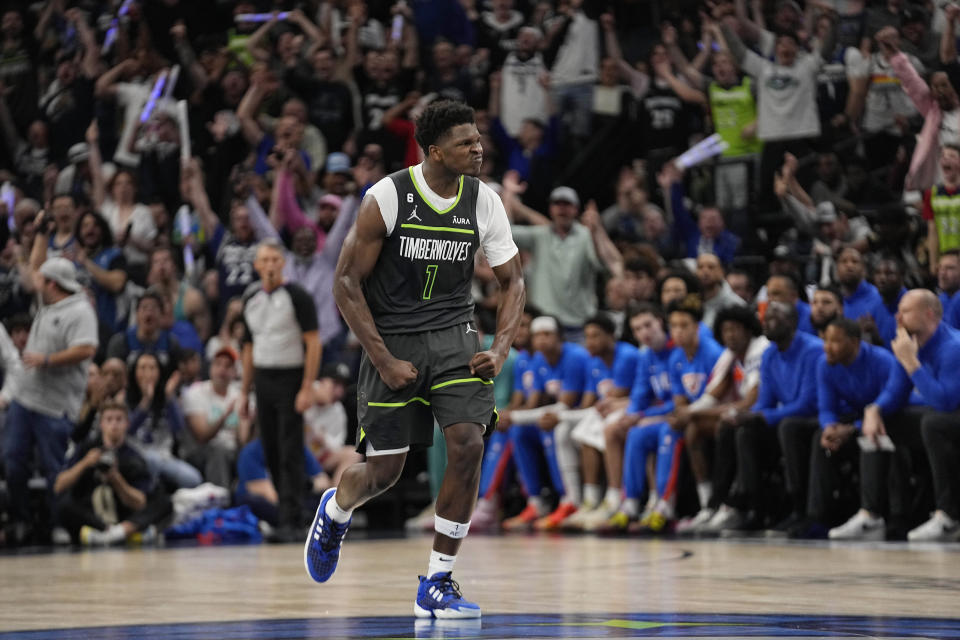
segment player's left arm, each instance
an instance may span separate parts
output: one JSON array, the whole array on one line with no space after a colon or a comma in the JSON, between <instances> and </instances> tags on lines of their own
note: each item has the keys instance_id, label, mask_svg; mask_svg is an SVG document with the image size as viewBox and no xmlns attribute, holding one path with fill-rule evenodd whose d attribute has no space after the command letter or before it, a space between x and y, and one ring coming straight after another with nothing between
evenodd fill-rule
<instances>
[{"instance_id":1,"label":"player's left arm","mask_svg":"<svg viewBox=\"0 0 960 640\"><path fill-rule=\"evenodd\" d=\"M502 367L507 358L520 322L525 301L525 287L519 255L515 255L505 263L492 268L500 287L500 298L497 311L497 329L491 348L474 355L470 362L471 373L486 378L491 379L500 373Z\"/></svg>"},{"instance_id":2,"label":"player's left arm","mask_svg":"<svg viewBox=\"0 0 960 640\"><path fill-rule=\"evenodd\" d=\"M469 364L472 374L491 379L498 375L507 358L520 322L525 301L525 287L519 253L511 235L511 227L501 200L492 189L481 183L477 201L477 220L481 246L499 284L500 292L497 314L497 330L490 349L474 355Z\"/></svg>"}]
</instances>

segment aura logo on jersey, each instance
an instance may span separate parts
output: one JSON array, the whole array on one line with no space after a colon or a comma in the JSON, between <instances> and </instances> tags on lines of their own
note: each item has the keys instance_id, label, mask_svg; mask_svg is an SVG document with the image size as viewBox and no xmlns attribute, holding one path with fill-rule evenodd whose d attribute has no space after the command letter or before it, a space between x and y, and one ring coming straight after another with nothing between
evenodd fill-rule
<instances>
[{"instance_id":1,"label":"aura logo on jersey","mask_svg":"<svg viewBox=\"0 0 960 640\"><path fill-rule=\"evenodd\" d=\"M421 260L451 262L463 262L470 258L470 250L472 243L468 241L459 241L401 236L400 255L411 260Z\"/></svg>"}]
</instances>

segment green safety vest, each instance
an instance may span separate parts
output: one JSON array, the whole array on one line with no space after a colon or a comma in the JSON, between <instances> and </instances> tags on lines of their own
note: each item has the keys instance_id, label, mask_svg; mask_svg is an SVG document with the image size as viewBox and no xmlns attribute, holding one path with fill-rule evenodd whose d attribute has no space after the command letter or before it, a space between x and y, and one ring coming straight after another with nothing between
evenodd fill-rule
<instances>
[{"instance_id":1,"label":"green safety vest","mask_svg":"<svg viewBox=\"0 0 960 640\"><path fill-rule=\"evenodd\" d=\"M708 91L714 129L729 146L723 153L723 157L733 157L758 153L762 150L763 144L759 139L744 140L741 135L743 127L757 120L756 101L751 92L751 80L746 76L740 84L724 90L717 82L710 83Z\"/></svg>"},{"instance_id":2,"label":"green safety vest","mask_svg":"<svg viewBox=\"0 0 960 640\"><path fill-rule=\"evenodd\" d=\"M939 244L939 250L941 254L947 251L960 248L960 191L952 195L948 194L942 185L938 185L931 188L930 199L931 208L934 214L934 220L937 228Z\"/></svg>"}]
</instances>

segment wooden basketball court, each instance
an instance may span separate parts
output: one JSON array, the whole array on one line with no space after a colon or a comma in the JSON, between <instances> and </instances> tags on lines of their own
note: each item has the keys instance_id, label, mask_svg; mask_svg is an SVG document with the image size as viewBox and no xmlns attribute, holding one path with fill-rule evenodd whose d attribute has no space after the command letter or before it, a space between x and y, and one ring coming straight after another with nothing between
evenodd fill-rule
<instances>
[{"instance_id":1,"label":"wooden basketball court","mask_svg":"<svg viewBox=\"0 0 960 640\"><path fill-rule=\"evenodd\" d=\"M302 549L299 545L124 549L0 557L0 638L177 638L526 637L881 637L960 638L960 545L852 544L791 544L758 540L683 541L530 536L508 537L469 536L455 572L466 596L481 604L485 615L480 623L450 624L415 621L411 613L419 573L424 572L430 544L429 536L382 540L347 540L338 572L328 584L315 585L304 572Z\"/></svg>"}]
</instances>

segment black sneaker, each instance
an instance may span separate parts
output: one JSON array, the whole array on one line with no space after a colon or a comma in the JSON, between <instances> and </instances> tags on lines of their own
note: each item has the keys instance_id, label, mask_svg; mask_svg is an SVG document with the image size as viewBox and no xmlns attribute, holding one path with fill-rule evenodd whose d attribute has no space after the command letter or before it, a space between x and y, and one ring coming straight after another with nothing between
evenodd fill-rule
<instances>
[{"instance_id":1,"label":"black sneaker","mask_svg":"<svg viewBox=\"0 0 960 640\"><path fill-rule=\"evenodd\" d=\"M804 515L792 511L788 516L769 529L764 532L767 538L784 538L788 537L790 532L798 526L804 523L806 519Z\"/></svg>"}]
</instances>

